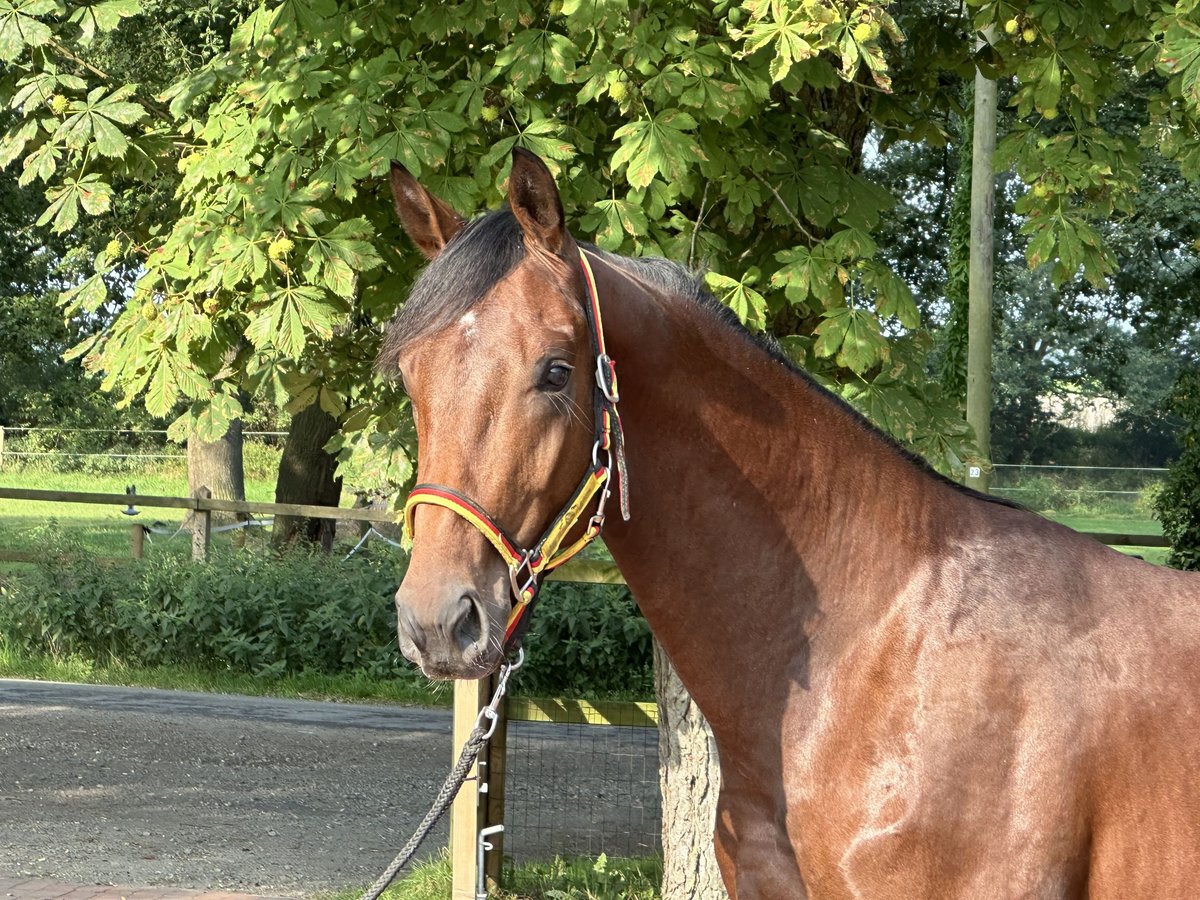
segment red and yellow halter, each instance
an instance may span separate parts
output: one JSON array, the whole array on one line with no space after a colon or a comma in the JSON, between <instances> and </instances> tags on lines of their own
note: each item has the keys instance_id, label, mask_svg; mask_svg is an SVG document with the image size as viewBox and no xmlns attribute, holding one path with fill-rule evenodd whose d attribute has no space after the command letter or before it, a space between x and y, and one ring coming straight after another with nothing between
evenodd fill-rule
<instances>
[{"instance_id":1,"label":"red and yellow halter","mask_svg":"<svg viewBox=\"0 0 1200 900\"><path fill-rule=\"evenodd\" d=\"M567 503L530 550L521 548L480 505L448 486L426 483L415 485L404 507L405 541L412 544L415 509L420 504L439 506L457 514L482 533L508 565L514 602L506 628L505 651L517 644L527 628L544 576L568 561L599 536L605 519L605 506L612 493L613 465L618 471L622 517L629 519L623 433L617 409L618 395L615 364L606 352L599 300L593 273L584 251L580 250L580 261L587 294L584 306L596 363L594 397L595 435L591 465ZM567 547L561 547L568 534L581 519L590 502L598 496L596 508L581 536Z\"/></svg>"}]
</instances>

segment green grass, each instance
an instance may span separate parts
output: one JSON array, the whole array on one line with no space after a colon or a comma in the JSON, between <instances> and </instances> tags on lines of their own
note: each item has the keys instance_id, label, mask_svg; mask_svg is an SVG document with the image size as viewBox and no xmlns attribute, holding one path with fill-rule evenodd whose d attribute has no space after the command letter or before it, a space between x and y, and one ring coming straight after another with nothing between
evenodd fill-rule
<instances>
[{"instance_id":1,"label":"green grass","mask_svg":"<svg viewBox=\"0 0 1200 900\"><path fill-rule=\"evenodd\" d=\"M1068 514L1050 514L1048 518L1081 532L1090 533L1110 533L1136 535L1162 535L1161 523L1153 519L1143 517L1066 513ZM1165 565L1170 551L1166 548L1137 546L1124 546L1113 548L1128 555L1136 555L1156 565Z\"/></svg>"},{"instance_id":2,"label":"green grass","mask_svg":"<svg viewBox=\"0 0 1200 900\"><path fill-rule=\"evenodd\" d=\"M1151 518L1145 517L1129 517L1067 512L1048 515L1051 519L1081 532L1101 532L1137 535L1162 535L1161 523Z\"/></svg>"},{"instance_id":3,"label":"green grass","mask_svg":"<svg viewBox=\"0 0 1200 900\"><path fill-rule=\"evenodd\" d=\"M249 675L213 671L190 666L128 667L117 661L102 663L77 657L62 657L46 654L27 654L6 646L0 638L0 677L104 685L149 687L174 690L318 700L446 707L452 706L453 690L449 682L428 682L424 680L381 680L358 674L333 675L302 673L274 678L259 678Z\"/></svg>"},{"instance_id":4,"label":"green grass","mask_svg":"<svg viewBox=\"0 0 1200 900\"><path fill-rule=\"evenodd\" d=\"M557 859L548 863L529 863L506 869L502 887L488 894L494 900L657 900L660 896L663 863L657 858L629 859L608 859L602 855L597 859ZM409 874L383 894L381 900L444 900L451 894L451 866L445 853L435 859L418 865ZM343 891L316 895L315 900L357 900L364 888L351 888Z\"/></svg>"}]
</instances>

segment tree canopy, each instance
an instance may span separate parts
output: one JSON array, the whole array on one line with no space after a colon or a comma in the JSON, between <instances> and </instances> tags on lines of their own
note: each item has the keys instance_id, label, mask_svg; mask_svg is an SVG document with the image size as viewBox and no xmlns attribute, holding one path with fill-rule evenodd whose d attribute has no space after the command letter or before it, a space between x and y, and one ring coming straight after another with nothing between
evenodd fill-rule
<instances>
[{"instance_id":1,"label":"tree canopy","mask_svg":"<svg viewBox=\"0 0 1200 900\"><path fill-rule=\"evenodd\" d=\"M108 298L106 283L120 267L137 272L136 288L112 324L73 351L125 398L161 416L185 408L174 429L217 436L240 411L242 391L302 410L315 401L343 422L343 453L366 448L363 477L403 482L409 472L403 398L371 371L380 324L394 312L419 264L393 223L382 176L395 157L465 215L500 202L511 147L525 146L556 168L576 230L615 252L660 254L708 268L708 286L752 328L770 329L798 361L863 407L877 422L937 460L955 462L963 451L964 427L922 374L926 340L910 288L881 257L874 232L893 198L862 168L866 137L941 145L951 137L950 114L961 109L961 83L976 67L1014 82L1014 118L998 152L1032 188L1019 198L1031 266L1050 262L1057 283L1083 275L1098 285L1113 273L1117 259L1097 221L1131 214L1145 146L1155 146L1189 178L1200 170L1196 115L1200 84L1200 35L1195 0L1110 0L895 4L789 0L645 0L482 0L420 7L377 0L286 0L256 5L200 8L191 17L198 49L157 72L120 71L103 63L115 41L129 45L163 5L145 0L0 0L0 99L16 118L0 144L0 165L20 165L20 183L45 186L44 225L67 232L89 215L111 223L112 238L94 258L94 272L67 293L67 312L87 314ZM1103 113L1132 80L1140 98L1133 129L1107 129ZM977 52L977 32L996 35Z\"/></svg>"}]
</instances>

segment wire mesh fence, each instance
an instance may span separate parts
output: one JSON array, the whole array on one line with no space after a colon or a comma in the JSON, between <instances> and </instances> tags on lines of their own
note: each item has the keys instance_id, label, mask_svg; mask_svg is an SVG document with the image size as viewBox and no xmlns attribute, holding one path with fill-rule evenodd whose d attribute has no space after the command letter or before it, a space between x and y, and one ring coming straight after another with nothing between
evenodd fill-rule
<instances>
[{"instance_id":1,"label":"wire mesh fence","mask_svg":"<svg viewBox=\"0 0 1200 900\"><path fill-rule=\"evenodd\" d=\"M166 429L104 429L0 426L0 470L11 473L25 471L40 472L135 473L185 467L187 448L168 439ZM272 471L278 464L278 456L287 432L248 430L243 432L243 458L248 471Z\"/></svg>"},{"instance_id":2,"label":"wire mesh fence","mask_svg":"<svg viewBox=\"0 0 1200 900\"><path fill-rule=\"evenodd\" d=\"M505 785L505 854L518 864L548 857L546 848L554 848L551 855L643 857L661 853L661 801L659 792L657 711L654 703L587 703L582 701L517 698L509 701ZM553 746L558 752L544 752Z\"/></svg>"}]
</instances>

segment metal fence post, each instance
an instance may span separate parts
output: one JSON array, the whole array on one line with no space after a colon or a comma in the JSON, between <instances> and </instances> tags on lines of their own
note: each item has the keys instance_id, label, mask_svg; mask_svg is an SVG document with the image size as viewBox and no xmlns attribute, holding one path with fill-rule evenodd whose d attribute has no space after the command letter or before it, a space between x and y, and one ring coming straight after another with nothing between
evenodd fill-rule
<instances>
[{"instance_id":1,"label":"metal fence post","mask_svg":"<svg viewBox=\"0 0 1200 900\"><path fill-rule=\"evenodd\" d=\"M485 749L486 759L486 770L483 776L487 786L486 796L482 798L484 809L484 822L489 829L505 825L505 795L507 740L507 715L508 697L502 700L499 710L500 716L492 737ZM501 882L504 845L504 830L494 831L490 839L491 848L485 856L485 876L499 886ZM490 682L494 685L496 678L493 674Z\"/></svg>"},{"instance_id":2,"label":"metal fence post","mask_svg":"<svg viewBox=\"0 0 1200 900\"><path fill-rule=\"evenodd\" d=\"M193 511L192 548L192 555L193 561L203 562L208 559L211 540L211 510L198 506ZM212 495L211 491L206 487L198 487L192 496L199 501L210 499Z\"/></svg>"}]
</instances>

